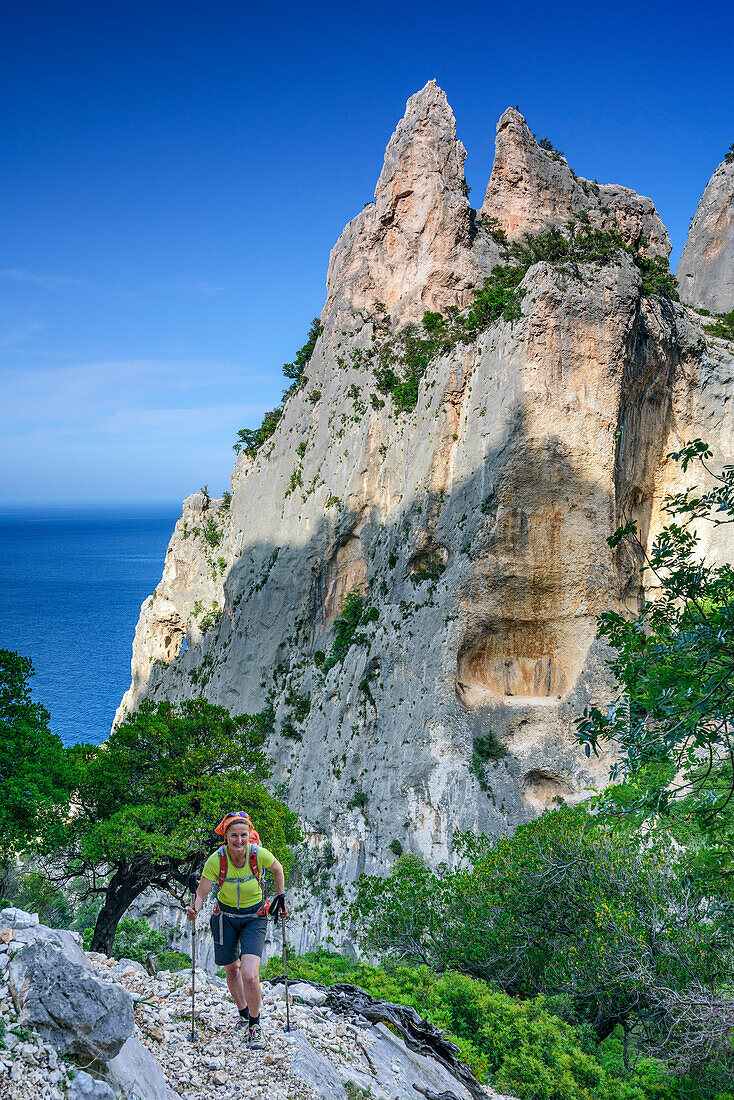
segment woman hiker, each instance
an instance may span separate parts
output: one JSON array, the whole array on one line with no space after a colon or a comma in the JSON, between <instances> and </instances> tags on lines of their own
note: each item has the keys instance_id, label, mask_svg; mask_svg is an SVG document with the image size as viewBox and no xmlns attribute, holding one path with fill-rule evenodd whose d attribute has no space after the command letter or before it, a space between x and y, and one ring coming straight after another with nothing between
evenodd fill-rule
<instances>
[{"instance_id":1,"label":"woman hiker","mask_svg":"<svg viewBox=\"0 0 734 1100\"><path fill-rule=\"evenodd\" d=\"M210 924L214 942L215 964L224 967L229 990L239 1011L238 1028L249 1027L249 1049L262 1049L264 1045L260 1023L261 992L259 970L267 926L267 915L262 912L263 896L260 880L261 871L270 870L274 877L277 895L270 908L270 916L288 915L289 910L285 903L283 867L271 852L253 841L257 836L246 813L240 811L226 815L214 831L224 837L225 845L206 859L193 905L187 908L187 919L194 922L214 883L218 883L218 896Z\"/></svg>"}]
</instances>

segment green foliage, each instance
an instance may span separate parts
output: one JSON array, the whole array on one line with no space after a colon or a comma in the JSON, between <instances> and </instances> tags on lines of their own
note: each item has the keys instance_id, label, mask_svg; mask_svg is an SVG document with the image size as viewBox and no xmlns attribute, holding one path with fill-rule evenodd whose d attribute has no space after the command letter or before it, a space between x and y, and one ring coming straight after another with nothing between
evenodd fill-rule
<instances>
[{"instance_id":1,"label":"green foliage","mask_svg":"<svg viewBox=\"0 0 734 1100\"><path fill-rule=\"evenodd\" d=\"M263 421L257 429L240 429L233 449L237 455L243 450L247 455L254 457L258 450L273 434L283 414L283 406L278 406L265 414Z\"/></svg>"},{"instance_id":2,"label":"green foliage","mask_svg":"<svg viewBox=\"0 0 734 1100\"><path fill-rule=\"evenodd\" d=\"M510 994L528 997L540 994L568 997L576 1019L591 1028L600 1041L621 1023L630 1042L650 1054L675 1058L684 1071L721 1059L729 1065L734 1017L726 988L734 963L729 921L732 899L726 886L714 893L708 884L695 878L696 856L678 847L669 837L641 837L639 833L613 829L583 809L563 807L517 829L513 836L494 840L469 833L454 837L459 869L429 868L414 854L398 858L385 879L363 875L351 912L367 948L439 970L452 969L495 983Z\"/></svg>"},{"instance_id":3,"label":"green foliage","mask_svg":"<svg viewBox=\"0 0 734 1100\"><path fill-rule=\"evenodd\" d=\"M72 897L31 865L15 865L10 869L5 884L7 903L28 912L37 913L41 922L50 926L60 928L70 928L75 919L75 907Z\"/></svg>"},{"instance_id":4,"label":"green foliage","mask_svg":"<svg viewBox=\"0 0 734 1100\"><path fill-rule=\"evenodd\" d=\"M319 318L314 318L311 323L306 341L296 354L294 362L284 364L283 373L285 377L294 381L299 384L303 378L305 369L314 351L317 341L323 330L323 326Z\"/></svg>"},{"instance_id":5,"label":"green foliage","mask_svg":"<svg viewBox=\"0 0 734 1100\"><path fill-rule=\"evenodd\" d=\"M16 853L29 845L40 832L50 838L59 833L59 809L68 807L72 777L64 748L58 736L50 732L48 713L43 706L32 701L29 680L34 671L31 661L10 650L0 649L0 864L7 862Z\"/></svg>"},{"instance_id":6,"label":"green foliage","mask_svg":"<svg viewBox=\"0 0 734 1100\"><path fill-rule=\"evenodd\" d=\"M64 823L65 835L59 852L56 845L46 845L54 865L62 861L67 877L82 875L90 888L104 893L105 904L97 920L96 937L105 929L108 947L118 921L131 901L150 885L180 894L191 868L201 864L216 840L211 830L227 807L246 806L265 841L287 868L291 861L290 845L300 837L295 817L263 787L270 774L270 763L263 753L264 727L263 716L233 715L198 698L180 704L143 702L140 709L115 729L103 746L78 745L68 750L77 770L73 798L79 810Z\"/></svg>"},{"instance_id":7,"label":"green foliage","mask_svg":"<svg viewBox=\"0 0 734 1100\"><path fill-rule=\"evenodd\" d=\"M498 320L515 321L522 317L521 302L521 295L518 290L519 285L527 272L528 268L521 265L511 266L495 265L490 276L485 279L480 289L474 291L474 300L464 318L463 327L468 335L477 335Z\"/></svg>"},{"instance_id":8,"label":"green foliage","mask_svg":"<svg viewBox=\"0 0 734 1100\"><path fill-rule=\"evenodd\" d=\"M734 142L733 142L726 153L724 158L726 163L734 163Z\"/></svg>"},{"instance_id":9,"label":"green foliage","mask_svg":"<svg viewBox=\"0 0 734 1100\"><path fill-rule=\"evenodd\" d=\"M232 494L230 491L225 491L222 495L222 509L227 511L231 508Z\"/></svg>"},{"instance_id":10,"label":"green foliage","mask_svg":"<svg viewBox=\"0 0 734 1100\"><path fill-rule=\"evenodd\" d=\"M635 261L642 275L642 292L644 296L659 296L675 301L680 301L677 281L674 275L670 272L667 259L660 256L648 258L637 254Z\"/></svg>"},{"instance_id":11,"label":"green foliage","mask_svg":"<svg viewBox=\"0 0 734 1100\"><path fill-rule=\"evenodd\" d=\"M223 533L221 528L213 517L208 517L203 525L202 532L203 537L206 543L213 548L219 546L222 540Z\"/></svg>"},{"instance_id":12,"label":"green foliage","mask_svg":"<svg viewBox=\"0 0 734 1100\"><path fill-rule=\"evenodd\" d=\"M727 340L734 341L734 310L727 313L713 315L715 319L710 325L704 325L704 331L711 335Z\"/></svg>"},{"instance_id":13,"label":"green foliage","mask_svg":"<svg viewBox=\"0 0 734 1100\"><path fill-rule=\"evenodd\" d=\"M711 450L700 440L694 440L672 455L684 471L698 468L712 486L705 492L692 487L666 497L662 508L668 521L648 550L640 540L634 523L623 524L609 541L613 548L625 543L642 563L648 594L642 610L629 619L610 611L599 617L598 634L611 648L610 668L621 688L606 708L590 707L577 722L577 735L588 755L609 742L618 753L612 776L625 781L608 790L601 803L607 810L654 822L662 819L680 828L691 827L706 839L710 866L729 873L734 855L734 778L731 759L731 739L734 726L734 570L730 564L713 565L701 560L699 531L706 522L716 525L734 522L734 466L725 466L719 475L710 467Z\"/></svg>"},{"instance_id":14,"label":"green foliage","mask_svg":"<svg viewBox=\"0 0 734 1100\"><path fill-rule=\"evenodd\" d=\"M527 1100L654 1100L673 1100L676 1093L666 1087L658 1087L653 1078L662 1076L655 1062L649 1078L638 1073L614 1075L601 1065L596 1051L587 1051L572 1027L550 1013L543 996L522 1003L490 987L485 982L453 972L438 975L425 966L407 966L388 962L381 968L321 949L289 960L289 975L327 985L347 982L358 986L374 997L411 1006L431 1022L446 1031L479 1079ZM276 977L281 971L279 959L271 958L264 969L264 977Z\"/></svg>"},{"instance_id":15,"label":"green foliage","mask_svg":"<svg viewBox=\"0 0 734 1100\"><path fill-rule=\"evenodd\" d=\"M295 720L300 721L305 721L310 711L311 704L310 701L310 694L291 691L286 697L286 703L291 709Z\"/></svg>"},{"instance_id":16,"label":"green foliage","mask_svg":"<svg viewBox=\"0 0 734 1100\"><path fill-rule=\"evenodd\" d=\"M393 839L389 845L389 849L398 857L403 854L403 847L401 842L397 839Z\"/></svg>"},{"instance_id":17,"label":"green foliage","mask_svg":"<svg viewBox=\"0 0 734 1100\"><path fill-rule=\"evenodd\" d=\"M474 738L470 770L476 777L482 790L489 791L489 787L485 778L485 765L490 764L496 764L506 756L508 751L506 747L497 737L491 729L484 736Z\"/></svg>"},{"instance_id":18,"label":"green foliage","mask_svg":"<svg viewBox=\"0 0 734 1100\"><path fill-rule=\"evenodd\" d=\"M344 1090L348 1100L367 1100L371 1095L371 1087L364 1088L349 1080L344 1083Z\"/></svg>"},{"instance_id":19,"label":"green foliage","mask_svg":"<svg viewBox=\"0 0 734 1100\"><path fill-rule=\"evenodd\" d=\"M346 596L343 604L341 613L335 622L335 638L329 653L321 663L322 672L326 674L336 665L342 662L351 646L363 640L357 633L358 628L377 620L379 613L375 607L367 603L362 595L357 591L353 591Z\"/></svg>"},{"instance_id":20,"label":"green foliage","mask_svg":"<svg viewBox=\"0 0 734 1100\"><path fill-rule=\"evenodd\" d=\"M419 558L414 564L411 574L411 578L414 583L421 583L425 581L437 581L446 569L446 563L440 553L434 549L430 549L423 554Z\"/></svg>"},{"instance_id":21,"label":"green foliage","mask_svg":"<svg viewBox=\"0 0 734 1100\"><path fill-rule=\"evenodd\" d=\"M552 159L559 161L565 159L565 155L562 151L555 148L549 138L545 137L538 139L536 138L538 145L546 152L550 155Z\"/></svg>"},{"instance_id":22,"label":"green foliage","mask_svg":"<svg viewBox=\"0 0 734 1100\"><path fill-rule=\"evenodd\" d=\"M200 600L196 600L192 612L193 618L197 620L200 629L203 634L207 633L220 619L223 611L215 600L210 607L206 609Z\"/></svg>"},{"instance_id":23,"label":"green foliage","mask_svg":"<svg viewBox=\"0 0 734 1100\"><path fill-rule=\"evenodd\" d=\"M366 793L362 791L356 791L347 803L347 810L358 809L365 809L368 804L369 799Z\"/></svg>"},{"instance_id":24,"label":"green foliage","mask_svg":"<svg viewBox=\"0 0 734 1100\"><path fill-rule=\"evenodd\" d=\"M500 319L512 322L522 317L520 284L531 267L540 262L561 266L571 277L582 278L581 266L589 263L606 264L617 262L626 251L641 271L643 295L658 295L678 301L677 284L665 260L659 257L649 259L629 247L616 232L594 228L582 218L568 222L564 229L554 227L547 231L524 235L521 240L510 243L496 220L489 218L484 224L503 251L504 264L495 266L480 288L474 289L472 302L466 310L448 309L445 315L434 312L425 313L421 326L408 326L381 346L375 375L378 392L392 395L394 409L398 414L411 412L416 406L421 380L432 361L452 350L458 343L472 340ZM554 157L563 157L548 143L542 146Z\"/></svg>"},{"instance_id":25,"label":"green foliage","mask_svg":"<svg viewBox=\"0 0 734 1100\"><path fill-rule=\"evenodd\" d=\"M147 955L157 956L165 950L167 943L166 937L160 932L151 928L145 919L141 917L134 919L124 919L119 922L114 941L114 954L116 958L127 958L144 964Z\"/></svg>"}]
</instances>

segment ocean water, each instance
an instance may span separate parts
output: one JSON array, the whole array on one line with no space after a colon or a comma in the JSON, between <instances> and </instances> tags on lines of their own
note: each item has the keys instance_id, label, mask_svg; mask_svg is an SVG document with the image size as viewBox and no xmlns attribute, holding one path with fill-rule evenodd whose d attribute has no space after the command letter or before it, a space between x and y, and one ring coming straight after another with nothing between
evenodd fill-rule
<instances>
[{"instance_id":1,"label":"ocean water","mask_svg":"<svg viewBox=\"0 0 734 1100\"><path fill-rule=\"evenodd\" d=\"M98 743L107 738L116 708L129 685L132 642L141 605L160 581L166 548L181 507L173 504L24 510L0 509L0 648L14 650L32 659L36 674L31 680L32 697L49 709L52 729L67 744L83 741Z\"/></svg>"}]
</instances>

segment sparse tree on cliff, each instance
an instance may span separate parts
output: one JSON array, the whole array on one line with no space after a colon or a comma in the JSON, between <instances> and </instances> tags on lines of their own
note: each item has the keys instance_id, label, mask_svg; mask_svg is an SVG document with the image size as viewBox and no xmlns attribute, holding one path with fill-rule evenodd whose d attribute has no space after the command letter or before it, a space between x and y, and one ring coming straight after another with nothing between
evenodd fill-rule
<instances>
[{"instance_id":1,"label":"sparse tree on cliff","mask_svg":"<svg viewBox=\"0 0 734 1100\"><path fill-rule=\"evenodd\" d=\"M216 844L213 827L227 809L247 809L269 846L287 868L290 862L289 845L299 837L295 815L270 795L263 785L270 773L269 762L262 751L264 736L258 716L235 715L197 698L180 704L144 702L139 710L113 731L108 741L100 746L80 745L69 751L77 768L72 808L62 845L47 845L46 874L52 879L68 881L81 877L87 885L83 897L101 896L105 899L95 925L91 949L111 953L117 924L132 902L150 886L166 890L183 902L189 872L200 865Z\"/></svg>"}]
</instances>

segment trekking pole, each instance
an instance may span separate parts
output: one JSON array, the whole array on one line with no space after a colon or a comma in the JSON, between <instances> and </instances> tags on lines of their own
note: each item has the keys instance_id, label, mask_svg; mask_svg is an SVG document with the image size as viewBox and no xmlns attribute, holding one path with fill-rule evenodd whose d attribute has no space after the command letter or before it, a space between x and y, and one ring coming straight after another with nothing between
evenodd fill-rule
<instances>
[{"instance_id":1,"label":"trekking pole","mask_svg":"<svg viewBox=\"0 0 734 1100\"><path fill-rule=\"evenodd\" d=\"M287 1019L286 1031L290 1033L289 997L288 987L287 966L286 926L286 917L284 912L282 915L282 944L283 966L285 989L286 1013L286 1021Z\"/></svg>"},{"instance_id":2,"label":"trekking pole","mask_svg":"<svg viewBox=\"0 0 734 1100\"><path fill-rule=\"evenodd\" d=\"M196 957L196 922L194 919L191 923L191 951L192 961L191 984L191 1034L190 1038L192 1043L197 1042L197 1036L195 1030L195 979ZM189 877L189 887L192 894L192 908L195 908L195 898L198 885L198 879L194 872Z\"/></svg>"}]
</instances>

